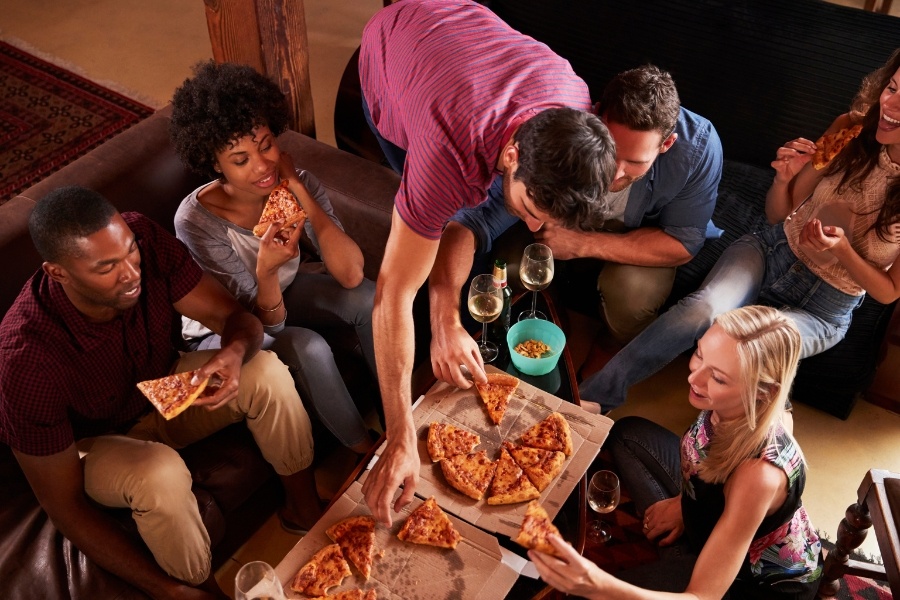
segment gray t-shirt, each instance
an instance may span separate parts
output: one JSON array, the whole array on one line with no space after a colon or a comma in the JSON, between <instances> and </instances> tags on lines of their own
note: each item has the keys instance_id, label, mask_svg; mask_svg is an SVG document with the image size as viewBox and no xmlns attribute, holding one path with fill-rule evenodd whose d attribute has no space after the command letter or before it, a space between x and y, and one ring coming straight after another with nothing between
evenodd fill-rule
<instances>
[{"instance_id":1,"label":"gray t-shirt","mask_svg":"<svg viewBox=\"0 0 900 600\"><path fill-rule=\"evenodd\" d=\"M242 305L251 311L257 294L256 264L260 241L252 232L214 214L201 205L197 195L210 184L206 184L194 191L183 200L176 213L174 223L177 238L186 244L194 258L204 270L212 275L229 290ZM315 177L307 171L297 170L298 177L311 195L339 228L344 229L335 214L325 189ZM282 265L278 273L280 285L282 292L292 283L302 263L310 258L302 254ZM209 330L195 321L183 317L182 335L186 339L198 338L210 334ZM304 227L305 233L318 253L319 246L311 224L307 221ZM304 270L322 270L319 262L317 268Z\"/></svg>"}]
</instances>

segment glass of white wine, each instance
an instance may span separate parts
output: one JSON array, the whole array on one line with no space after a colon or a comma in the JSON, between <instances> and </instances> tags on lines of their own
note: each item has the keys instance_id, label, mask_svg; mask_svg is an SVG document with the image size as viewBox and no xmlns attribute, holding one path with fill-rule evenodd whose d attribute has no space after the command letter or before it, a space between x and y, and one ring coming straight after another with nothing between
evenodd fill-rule
<instances>
[{"instance_id":1,"label":"glass of white wine","mask_svg":"<svg viewBox=\"0 0 900 600\"><path fill-rule=\"evenodd\" d=\"M538 243L529 245L525 248L520 266L520 278L524 287L533 292L532 309L519 314L518 320L536 318L546 320L546 315L536 309L537 291L542 290L550 284L553 278L554 266L552 251L548 246Z\"/></svg>"},{"instance_id":2,"label":"glass of white wine","mask_svg":"<svg viewBox=\"0 0 900 600\"><path fill-rule=\"evenodd\" d=\"M620 500L620 486L618 477L614 472L607 470L601 470L593 474L588 487L588 503L592 510L601 514L611 513L617 507ZM597 543L604 543L609 541L611 536L608 530L608 525L603 521L598 519L591 522L588 529L588 538Z\"/></svg>"},{"instance_id":3,"label":"glass of white wine","mask_svg":"<svg viewBox=\"0 0 900 600\"><path fill-rule=\"evenodd\" d=\"M468 308L471 315L475 320L481 322L483 326L482 334L478 345L483 361L489 363L497 358L499 351L498 347L495 343L487 341L487 324L497 319L502 309L503 303L502 289L494 283L493 274L482 274L473 278L470 286L468 298Z\"/></svg>"},{"instance_id":4,"label":"glass of white wine","mask_svg":"<svg viewBox=\"0 0 900 600\"><path fill-rule=\"evenodd\" d=\"M253 561L247 563L240 568L235 579L235 600L286 600L282 586L273 568L265 562L259 561Z\"/></svg>"}]
</instances>

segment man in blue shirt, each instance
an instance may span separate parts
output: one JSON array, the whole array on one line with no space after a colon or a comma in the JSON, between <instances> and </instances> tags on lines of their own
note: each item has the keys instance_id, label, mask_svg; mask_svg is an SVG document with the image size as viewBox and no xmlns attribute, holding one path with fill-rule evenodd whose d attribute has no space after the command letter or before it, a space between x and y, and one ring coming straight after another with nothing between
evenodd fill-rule
<instances>
[{"instance_id":1,"label":"man in blue shirt","mask_svg":"<svg viewBox=\"0 0 900 600\"><path fill-rule=\"evenodd\" d=\"M590 258L600 261L597 288L600 294L600 311L614 340L623 346L653 321L671 291L676 267L691 260L708 237L719 237L722 233L711 222L723 165L723 152L718 135L709 120L682 108L672 76L654 66L647 65L618 74L605 89L597 110L616 142L617 173L606 197L607 206L603 222L582 224L582 230L565 230L546 223L535 235L536 240L551 247L556 259ZM458 296L472 267L473 246L482 255L490 252L493 241L516 221L503 209L501 189L495 180L488 201L476 208L459 211L444 231L436 264L429 280L432 327L432 362L436 377L468 388L457 365L481 365L476 345L461 324Z\"/></svg>"}]
</instances>

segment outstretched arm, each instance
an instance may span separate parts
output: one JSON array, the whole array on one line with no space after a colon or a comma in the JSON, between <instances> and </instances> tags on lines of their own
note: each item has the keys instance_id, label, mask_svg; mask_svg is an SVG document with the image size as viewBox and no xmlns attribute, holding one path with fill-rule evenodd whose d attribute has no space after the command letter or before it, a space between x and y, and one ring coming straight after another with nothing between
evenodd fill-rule
<instances>
[{"instance_id":1,"label":"outstretched arm","mask_svg":"<svg viewBox=\"0 0 900 600\"><path fill-rule=\"evenodd\" d=\"M412 317L412 304L417 291L425 281L434 263L439 244L438 240L429 240L417 234L403 222L395 209L393 213L391 230L377 282L373 313L373 327L376 361L387 429L387 446L369 474L363 486L363 492L374 517L389 526L391 522L391 501L396 490L403 484L404 491L393 506L395 512L411 501L418 479L420 460L418 455L416 434L411 411L411 378L414 355L414 325Z\"/></svg>"},{"instance_id":2,"label":"outstretched arm","mask_svg":"<svg viewBox=\"0 0 900 600\"><path fill-rule=\"evenodd\" d=\"M28 455L13 451L39 502L57 528L67 538L92 561L155 598L212 598L209 595L167 575L150 556L125 535L109 516L89 502L84 492L83 468L74 444L62 452L48 456Z\"/></svg>"}]
</instances>

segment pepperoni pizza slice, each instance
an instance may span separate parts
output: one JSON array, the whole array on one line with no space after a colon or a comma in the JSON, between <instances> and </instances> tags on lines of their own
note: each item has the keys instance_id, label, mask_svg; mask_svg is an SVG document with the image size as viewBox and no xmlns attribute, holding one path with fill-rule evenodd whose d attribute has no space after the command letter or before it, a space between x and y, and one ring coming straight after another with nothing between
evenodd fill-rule
<instances>
[{"instance_id":1,"label":"pepperoni pizza slice","mask_svg":"<svg viewBox=\"0 0 900 600\"><path fill-rule=\"evenodd\" d=\"M504 441L503 445L539 491L543 492L561 472L566 457L562 452L521 446Z\"/></svg>"},{"instance_id":2,"label":"pepperoni pizza slice","mask_svg":"<svg viewBox=\"0 0 900 600\"><path fill-rule=\"evenodd\" d=\"M526 508L526 513L517 536L514 541L526 548L535 549L551 555L558 555L557 551L550 543L548 538L551 533L560 534L559 530L553 524L545 510L537 501L533 499Z\"/></svg>"},{"instance_id":3,"label":"pepperoni pizza slice","mask_svg":"<svg viewBox=\"0 0 900 600\"><path fill-rule=\"evenodd\" d=\"M858 124L851 127L845 128L833 133L822 135L816 143L817 148L812 160L813 167L817 170L821 170L831 162L846 146L851 140L858 136L862 129L862 125Z\"/></svg>"},{"instance_id":4,"label":"pepperoni pizza slice","mask_svg":"<svg viewBox=\"0 0 900 600\"><path fill-rule=\"evenodd\" d=\"M511 504L523 502L539 498L540 492L531 482L520 467L516 464L506 448L501 448L501 455L497 462L495 474L490 487L490 495L487 499L487 503L492 505Z\"/></svg>"},{"instance_id":5,"label":"pepperoni pizza slice","mask_svg":"<svg viewBox=\"0 0 900 600\"><path fill-rule=\"evenodd\" d=\"M519 439L519 444L530 447L563 452L567 456L571 456L573 452L573 444L570 427L564 416L558 412L553 412L549 416L526 431Z\"/></svg>"},{"instance_id":6,"label":"pepperoni pizza slice","mask_svg":"<svg viewBox=\"0 0 900 600\"><path fill-rule=\"evenodd\" d=\"M207 386L209 378L204 379L197 386L190 383L197 371L195 370L175 374L157 379L139 382L135 385L143 393L166 420L174 418L186 409L203 393Z\"/></svg>"},{"instance_id":7,"label":"pepperoni pizza slice","mask_svg":"<svg viewBox=\"0 0 900 600\"><path fill-rule=\"evenodd\" d=\"M270 224L277 221L282 223L279 232L287 230L305 218L306 214L300 206L293 194L288 188L288 180L283 180L269 195L258 223L253 229L253 234L258 237L262 237L268 229Z\"/></svg>"},{"instance_id":8,"label":"pepperoni pizza slice","mask_svg":"<svg viewBox=\"0 0 900 600\"><path fill-rule=\"evenodd\" d=\"M324 547L315 554L297 573L290 584L291 590L311 596L321 596L326 594L327 590L340 584L346 576L352 575L348 563L343 557L340 546L336 543Z\"/></svg>"},{"instance_id":9,"label":"pepperoni pizza slice","mask_svg":"<svg viewBox=\"0 0 900 600\"><path fill-rule=\"evenodd\" d=\"M431 422L429 429L427 443L427 450L432 461L437 462L445 458L452 456L471 453L480 442L480 436L447 423Z\"/></svg>"},{"instance_id":10,"label":"pepperoni pizza slice","mask_svg":"<svg viewBox=\"0 0 900 600\"><path fill-rule=\"evenodd\" d=\"M402 541L445 548L455 549L462 537L456 530L449 518L438 505L434 497L430 497L411 513L399 532L397 537Z\"/></svg>"},{"instance_id":11,"label":"pepperoni pizza slice","mask_svg":"<svg viewBox=\"0 0 900 600\"><path fill-rule=\"evenodd\" d=\"M476 383L475 386L488 411L490 417L494 424L499 425L508 407L510 400L518 386L519 380L514 376L504 373L487 373L487 383Z\"/></svg>"},{"instance_id":12,"label":"pepperoni pizza slice","mask_svg":"<svg viewBox=\"0 0 900 600\"><path fill-rule=\"evenodd\" d=\"M326 534L339 545L345 558L357 568L366 580L370 577L373 561L373 552L375 544L375 519L370 516L354 516L339 521L326 530Z\"/></svg>"}]
</instances>

